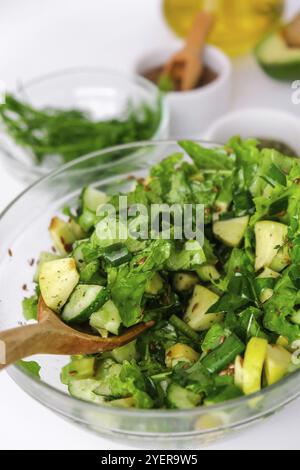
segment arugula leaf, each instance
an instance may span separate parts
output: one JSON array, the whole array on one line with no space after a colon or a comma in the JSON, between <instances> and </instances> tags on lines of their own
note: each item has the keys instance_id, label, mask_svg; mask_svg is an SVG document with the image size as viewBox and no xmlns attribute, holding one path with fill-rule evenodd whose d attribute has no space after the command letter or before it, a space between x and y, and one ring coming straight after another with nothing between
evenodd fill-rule
<instances>
[{"instance_id":1,"label":"arugula leaf","mask_svg":"<svg viewBox=\"0 0 300 470\"><path fill-rule=\"evenodd\" d=\"M180 141L179 144L187 153L192 159L197 167L201 170L231 170L234 165L234 160L232 156L228 154L224 148L207 149L196 143L191 141Z\"/></svg>"}]
</instances>

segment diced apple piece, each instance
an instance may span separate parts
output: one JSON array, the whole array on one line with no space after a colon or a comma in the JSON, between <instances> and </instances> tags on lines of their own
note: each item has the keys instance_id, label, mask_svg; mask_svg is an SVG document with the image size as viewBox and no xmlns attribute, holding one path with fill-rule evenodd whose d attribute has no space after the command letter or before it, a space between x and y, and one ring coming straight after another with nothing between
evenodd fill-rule
<instances>
[{"instance_id":1,"label":"diced apple piece","mask_svg":"<svg viewBox=\"0 0 300 470\"><path fill-rule=\"evenodd\" d=\"M165 359L166 365L169 368L175 367L179 362L194 363L199 359L200 355L193 349L187 345L178 343L166 350L166 355Z\"/></svg>"},{"instance_id":2,"label":"diced apple piece","mask_svg":"<svg viewBox=\"0 0 300 470\"><path fill-rule=\"evenodd\" d=\"M175 288L177 292L184 292L192 290L199 281L199 279L197 275L193 273L176 273L174 277L174 288Z\"/></svg>"},{"instance_id":3,"label":"diced apple piece","mask_svg":"<svg viewBox=\"0 0 300 470\"><path fill-rule=\"evenodd\" d=\"M76 268L76 264L74 258L66 258L47 262L42 265L39 276L39 285L41 290L41 294L46 305L52 310L59 313L68 300L73 291L79 282L80 277Z\"/></svg>"},{"instance_id":4,"label":"diced apple piece","mask_svg":"<svg viewBox=\"0 0 300 470\"><path fill-rule=\"evenodd\" d=\"M215 222L213 226L213 232L216 237L220 240L227 246L234 248L239 246L243 239L249 222L249 215L244 217L237 218L221 221Z\"/></svg>"},{"instance_id":5,"label":"diced apple piece","mask_svg":"<svg viewBox=\"0 0 300 470\"><path fill-rule=\"evenodd\" d=\"M265 289L264 288L260 294L260 302L263 304L267 302L273 295L275 290L268 288Z\"/></svg>"},{"instance_id":6,"label":"diced apple piece","mask_svg":"<svg viewBox=\"0 0 300 470\"><path fill-rule=\"evenodd\" d=\"M292 354L282 347L278 345L269 345L267 349L267 354L265 362L265 372L268 385L272 385L276 383L281 380L284 376L288 374L290 365L291 365Z\"/></svg>"},{"instance_id":7,"label":"diced apple piece","mask_svg":"<svg viewBox=\"0 0 300 470\"><path fill-rule=\"evenodd\" d=\"M258 276L258 278L262 279L273 278L271 279L276 279L281 276L280 275L278 272L274 271L269 268L265 268L263 272Z\"/></svg>"},{"instance_id":8,"label":"diced apple piece","mask_svg":"<svg viewBox=\"0 0 300 470\"><path fill-rule=\"evenodd\" d=\"M258 271L263 268L270 266L275 256L277 255L279 248L283 246L286 240L288 229L286 225L279 223L271 221L260 221L255 226L256 248L255 270Z\"/></svg>"},{"instance_id":9,"label":"diced apple piece","mask_svg":"<svg viewBox=\"0 0 300 470\"><path fill-rule=\"evenodd\" d=\"M243 390L243 359L241 356L237 356L235 360L235 369L234 382L236 386L242 390Z\"/></svg>"},{"instance_id":10,"label":"diced apple piece","mask_svg":"<svg viewBox=\"0 0 300 470\"><path fill-rule=\"evenodd\" d=\"M258 392L261 388L263 367L266 359L268 343L267 340L260 338L252 338L248 343L246 350L244 359L243 372L243 390L245 395L249 395Z\"/></svg>"},{"instance_id":11,"label":"diced apple piece","mask_svg":"<svg viewBox=\"0 0 300 470\"><path fill-rule=\"evenodd\" d=\"M73 244L77 239L75 234L70 225L66 222L58 217L54 217L51 222L49 229L50 234L54 247L58 252L59 254L63 255L67 255L72 249Z\"/></svg>"},{"instance_id":12,"label":"diced apple piece","mask_svg":"<svg viewBox=\"0 0 300 470\"><path fill-rule=\"evenodd\" d=\"M219 300L219 296L213 292L206 288L198 285L194 288L194 292L189 304L187 311L184 317L184 321L193 329L196 331L204 331L209 329L213 324L218 322L223 319L223 314L217 313L207 313L208 310Z\"/></svg>"}]
</instances>

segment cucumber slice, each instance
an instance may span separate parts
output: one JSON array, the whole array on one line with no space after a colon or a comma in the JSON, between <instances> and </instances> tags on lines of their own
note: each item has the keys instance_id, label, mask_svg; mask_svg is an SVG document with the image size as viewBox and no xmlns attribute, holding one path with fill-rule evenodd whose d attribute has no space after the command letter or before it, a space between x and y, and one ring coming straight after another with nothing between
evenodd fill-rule
<instances>
[{"instance_id":1,"label":"cucumber slice","mask_svg":"<svg viewBox=\"0 0 300 470\"><path fill-rule=\"evenodd\" d=\"M113 302L110 300L104 304L100 310L92 314L90 318L90 323L91 327L97 330L106 330L113 334L118 335L121 324L121 320L118 309Z\"/></svg>"},{"instance_id":2,"label":"cucumber slice","mask_svg":"<svg viewBox=\"0 0 300 470\"><path fill-rule=\"evenodd\" d=\"M276 79L290 81L299 79L300 73L300 48L292 48L288 46L282 34L277 32L265 38L257 47L255 52L257 60L265 72L271 77Z\"/></svg>"},{"instance_id":3,"label":"cucumber slice","mask_svg":"<svg viewBox=\"0 0 300 470\"><path fill-rule=\"evenodd\" d=\"M271 263L278 253L280 247L282 247L285 243L288 231L288 227L285 225L277 222L269 221L259 221L255 226L256 249L255 270L258 271L263 268L267 267L271 267L272 270L275 270Z\"/></svg>"},{"instance_id":4,"label":"cucumber slice","mask_svg":"<svg viewBox=\"0 0 300 470\"><path fill-rule=\"evenodd\" d=\"M83 190L82 196L83 206L83 207L87 209L92 212L96 213L99 206L106 204L108 200L108 196L103 192L92 187L88 187Z\"/></svg>"},{"instance_id":5,"label":"cucumber slice","mask_svg":"<svg viewBox=\"0 0 300 470\"><path fill-rule=\"evenodd\" d=\"M110 265L114 267L116 267L126 263L130 261L132 257L132 255L129 251L126 245L122 243L118 243L108 247L104 250L103 257L106 262Z\"/></svg>"},{"instance_id":6,"label":"cucumber slice","mask_svg":"<svg viewBox=\"0 0 300 470\"><path fill-rule=\"evenodd\" d=\"M135 340L123 346L115 349L111 352L111 357L117 362L121 364L125 361L131 361L137 359L137 357L136 340Z\"/></svg>"},{"instance_id":7,"label":"cucumber slice","mask_svg":"<svg viewBox=\"0 0 300 470\"><path fill-rule=\"evenodd\" d=\"M206 288L198 285L194 288L194 292L189 304L187 311L184 317L184 321L195 331L204 331L209 329L213 324L218 322L223 319L223 314L213 313L207 314L207 311L219 300L219 296L213 292Z\"/></svg>"},{"instance_id":8,"label":"cucumber slice","mask_svg":"<svg viewBox=\"0 0 300 470\"><path fill-rule=\"evenodd\" d=\"M220 221L214 223L213 228L213 232L216 237L220 240L227 246L234 248L239 246L243 239L249 222L249 216L244 216L246 217L241 217L228 220Z\"/></svg>"},{"instance_id":9,"label":"cucumber slice","mask_svg":"<svg viewBox=\"0 0 300 470\"><path fill-rule=\"evenodd\" d=\"M106 400L105 401L105 397L96 394L95 391L99 386L99 381L91 379L84 380L75 380L70 382L68 388L70 395L83 401L99 404L104 404Z\"/></svg>"},{"instance_id":10,"label":"cucumber slice","mask_svg":"<svg viewBox=\"0 0 300 470\"><path fill-rule=\"evenodd\" d=\"M79 282L79 274L77 270L75 260L72 258L64 258L58 260L50 261L45 263L41 266L39 278L39 285L43 299L48 307L58 314L67 302L73 291Z\"/></svg>"},{"instance_id":11,"label":"cucumber slice","mask_svg":"<svg viewBox=\"0 0 300 470\"><path fill-rule=\"evenodd\" d=\"M171 384L167 390L167 399L169 403L173 408L178 409L192 409L201 404L202 396L194 393L176 384Z\"/></svg>"},{"instance_id":12,"label":"cucumber slice","mask_svg":"<svg viewBox=\"0 0 300 470\"><path fill-rule=\"evenodd\" d=\"M103 287L95 285L78 285L75 289L68 302L65 306L62 314L62 318L65 322L69 323L70 322L83 323L88 320L93 313L101 308L108 299L108 295L107 290Z\"/></svg>"}]
</instances>

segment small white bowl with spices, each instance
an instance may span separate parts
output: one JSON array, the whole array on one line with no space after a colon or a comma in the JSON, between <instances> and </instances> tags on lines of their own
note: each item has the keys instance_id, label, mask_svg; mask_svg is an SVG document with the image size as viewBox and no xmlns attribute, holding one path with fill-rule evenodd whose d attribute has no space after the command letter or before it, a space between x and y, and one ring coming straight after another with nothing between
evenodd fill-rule
<instances>
[{"instance_id":1,"label":"small white bowl with spices","mask_svg":"<svg viewBox=\"0 0 300 470\"><path fill-rule=\"evenodd\" d=\"M172 91L166 94L166 100L169 107L171 116L170 133L170 138L193 138L200 135L218 118L228 111L231 105L232 91L232 66L228 57L218 48L211 46L206 46L204 56L205 70L198 87L193 90L186 92L176 92ZM173 46L147 52L137 61L134 67L134 72L156 82L160 77L163 65L168 61L176 51L180 50L181 43L178 43Z\"/></svg>"},{"instance_id":2,"label":"small white bowl with spices","mask_svg":"<svg viewBox=\"0 0 300 470\"><path fill-rule=\"evenodd\" d=\"M292 154L300 156L300 141L299 136L300 124L300 120L297 116L287 112L270 108L251 108L247 109L234 111L225 115L215 122L201 136L204 140L211 141L215 141L222 144L227 142L233 135L237 135L243 138L254 138L260 140L267 146L271 146L279 150L285 154Z\"/></svg>"}]
</instances>

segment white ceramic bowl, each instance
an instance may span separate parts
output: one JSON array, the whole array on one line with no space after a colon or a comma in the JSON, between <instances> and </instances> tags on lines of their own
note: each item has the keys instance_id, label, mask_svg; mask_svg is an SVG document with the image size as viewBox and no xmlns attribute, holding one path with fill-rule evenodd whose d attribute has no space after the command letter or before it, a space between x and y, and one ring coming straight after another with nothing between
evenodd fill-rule
<instances>
[{"instance_id":1,"label":"white ceramic bowl","mask_svg":"<svg viewBox=\"0 0 300 470\"><path fill-rule=\"evenodd\" d=\"M229 58L220 50L212 46L207 46L205 52L205 63L213 69L218 74L218 78L211 83L201 88L187 92L172 92L168 94L166 99L169 106L171 115L170 134L170 138L187 138L199 137L215 119L219 117L228 111L230 107L232 94L232 67ZM167 62L174 53L179 50L183 44L179 43L172 47L164 48L146 53L136 63L134 70L135 73L142 74L149 69L157 67Z\"/></svg>"},{"instance_id":2,"label":"white ceramic bowl","mask_svg":"<svg viewBox=\"0 0 300 470\"><path fill-rule=\"evenodd\" d=\"M300 155L300 119L294 115L279 110L268 108L252 108L230 113L216 121L202 136L203 139L210 141L216 141L221 143L225 143L234 135L239 135L243 138L262 138L280 141L288 145Z\"/></svg>"}]
</instances>

